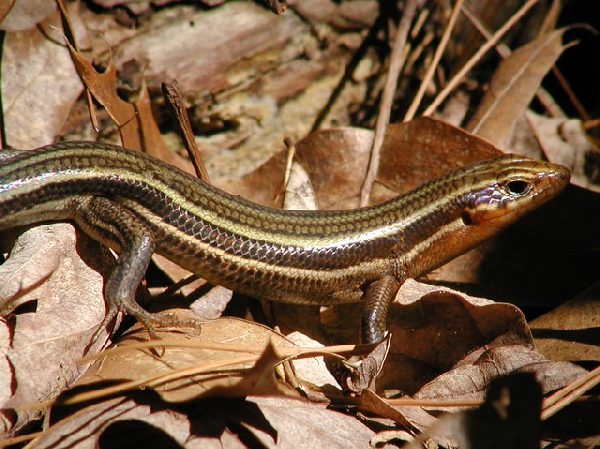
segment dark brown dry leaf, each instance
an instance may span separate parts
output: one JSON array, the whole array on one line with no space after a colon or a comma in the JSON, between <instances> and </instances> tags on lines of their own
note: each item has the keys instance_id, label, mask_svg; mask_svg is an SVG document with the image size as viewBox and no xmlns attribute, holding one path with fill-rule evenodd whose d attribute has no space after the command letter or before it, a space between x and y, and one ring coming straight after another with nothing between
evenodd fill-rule
<instances>
[{"instance_id":1,"label":"dark brown dry leaf","mask_svg":"<svg viewBox=\"0 0 600 449\"><path fill-rule=\"evenodd\" d=\"M169 149L159 129L152 112L152 107L146 85L143 83L139 96L134 105L136 113L136 119L139 127L138 132L142 145L144 151L149 154L190 173L195 173L193 166L189 159L184 159Z\"/></svg>"},{"instance_id":2,"label":"dark brown dry leaf","mask_svg":"<svg viewBox=\"0 0 600 449\"><path fill-rule=\"evenodd\" d=\"M252 394L295 394L273 378L274 364L282 360L269 352L262 364L258 365L259 356L255 354L184 347L167 347L159 358L145 351L134 349L114 355L91 368L78 385L87 385L99 382L128 380L138 381L161 375L169 375L175 370L193 369L200 374L188 374L182 378L172 379L152 388L165 400L171 402L184 402L201 397L215 396L243 397ZM203 342L215 344L265 347L272 340L275 345L292 346L284 338L270 329L262 325L235 318L223 318L202 324L200 335L193 335L193 331L176 332L157 329L157 335L167 342ZM130 344L134 344L147 336L146 330L138 325L136 330L119 342L119 347L123 348ZM194 317L189 311L175 310L181 319L189 319Z\"/></svg>"},{"instance_id":3,"label":"dark brown dry leaf","mask_svg":"<svg viewBox=\"0 0 600 449\"><path fill-rule=\"evenodd\" d=\"M280 448L315 448L346 449L350 447L364 447L375 434L358 420L320 405L300 400L282 397L273 398L251 397L244 399L210 399L196 401L193 407L174 409L149 392L138 392L129 399L114 399L87 407L51 426L35 444L36 448L64 449L73 447L94 449L98 447L112 447L123 443L124 435L136 443L143 441L146 447L157 448L172 447L173 443L185 448L220 449L231 449L251 447Z\"/></svg>"},{"instance_id":4,"label":"dark brown dry leaf","mask_svg":"<svg viewBox=\"0 0 600 449\"><path fill-rule=\"evenodd\" d=\"M14 148L23 149L35 148L53 142L58 134L82 89L82 84L74 68L67 50L59 44L50 40L37 28L25 31L7 32L2 43L2 71L1 84L4 133L7 143Z\"/></svg>"},{"instance_id":5,"label":"dark brown dry leaf","mask_svg":"<svg viewBox=\"0 0 600 449\"><path fill-rule=\"evenodd\" d=\"M531 111L527 111L526 118L543 152L550 161L566 166L571 172L571 183L596 192L600 192L600 181L598 157L592 157L598 154L598 150L587 137L580 120L554 119L541 116Z\"/></svg>"},{"instance_id":6,"label":"dark brown dry leaf","mask_svg":"<svg viewBox=\"0 0 600 449\"><path fill-rule=\"evenodd\" d=\"M586 291L549 312L537 318L529 323L538 349L544 356L552 360L575 361L600 361L600 285L597 283Z\"/></svg>"},{"instance_id":7,"label":"dark brown dry leaf","mask_svg":"<svg viewBox=\"0 0 600 449\"><path fill-rule=\"evenodd\" d=\"M541 85L542 80L554 65L556 61L565 48L562 43L564 30L558 30L543 35L534 41L516 50L506 59L500 63L490 83L489 89L481 102L477 111L466 128L502 148L507 148L509 140L516 122L523 114Z\"/></svg>"},{"instance_id":8,"label":"dark brown dry leaf","mask_svg":"<svg viewBox=\"0 0 600 449\"><path fill-rule=\"evenodd\" d=\"M339 128L315 132L296 143L296 156L308 174L314 189L320 209L350 209L358 206L358 197L361 184L366 172L373 135L372 131L356 128Z\"/></svg>"},{"instance_id":9,"label":"dark brown dry leaf","mask_svg":"<svg viewBox=\"0 0 600 449\"><path fill-rule=\"evenodd\" d=\"M99 73L87 59L78 51L76 46L73 42L69 42L68 47L72 58L73 64L86 87L98 102L103 105L109 115L118 127L122 145L127 148L139 151L143 151L189 172L193 172L191 164L179 157L168 149L155 121L152 112L148 92L144 82L140 89L140 95L134 106L121 99L117 91L117 84L116 71L112 59L104 73Z\"/></svg>"},{"instance_id":10,"label":"dark brown dry leaf","mask_svg":"<svg viewBox=\"0 0 600 449\"><path fill-rule=\"evenodd\" d=\"M470 354L479 349L510 348L509 353L500 353L506 366L506 372L510 372L508 362L513 363L513 370L529 363L539 363L542 358L540 354L532 351L533 341L523 314L515 306L466 296L460 293L421 284L409 280L404 284L390 310L389 328L392 335L392 346L388 358L378 382L378 388L392 388L411 393L421 389L427 382L461 363L471 366L475 361ZM473 383L465 379L465 389L473 389ZM518 363L510 359L513 352ZM486 384L482 381L480 388L484 389ZM469 368L479 372L479 367ZM523 358L523 354L531 356Z\"/></svg>"},{"instance_id":11,"label":"dark brown dry leaf","mask_svg":"<svg viewBox=\"0 0 600 449\"><path fill-rule=\"evenodd\" d=\"M147 91L144 84L139 98L135 105L131 105L120 98L117 92L116 72L112 60L104 73L97 72L90 62L71 46L68 46L78 73L96 100L103 105L110 116L118 126L123 147L139 151L143 151L160 158L187 171L193 171L190 164L168 150L152 114Z\"/></svg>"},{"instance_id":12,"label":"dark brown dry leaf","mask_svg":"<svg viewBox=\"0 0 600 449\"><path fill-rule=\"evenodd\" d=\"M493 158L502 153L490 143L461 129L442 121L427 117L420 117L408 122L392 124L388 127L382 152L379 170L376 180L385 187L397 193L406 192L442 175L460 166ZM388 198L395 193L374 190L372 197L373 204Z\"/></svg>"},{"instance_id":13,"label":"dark brown dry leaf","mask_svg":"<svg viewBox=\"0 0 600 449\"><path fill-rule=\"evenodd\" d=\"M10 376L2 377L1 391L9 393L10 399L1 405L7 409L2 416L0 435L14 427L19 427L31 418L37 416L39 412L19 412L14 418L10 412L10 407L33 403L54 398L83 372L86 367L77 363L86 352L92 354L98 351L106 341L106 334L100 334L93 347L89 348L90 340L104 316L103 277L98 273L111 267L109 261L102 257L97 244L84 235L76 235L73 226L66 224L50 226L41 226L31 230L19 237L9 259L0 266L0 295L2 299L19 298L15 304L21 311L12 317L8 323L3 322L3 334L5 339L0 346L7 348L3 363L9 362L11 369ZM85 264L77 254L76 250L87 255Z\"/></svg>"},{"instance_id":14,"label":"dark brown dry leaf","mask_svg":"<svg viewBox=\"0 0 600 449\"><path fill-rule=\"evenodd\" d=\"M242 196L259 204L274 207L282 207L283 203L284 181L286 162L286 152L283 150L274 155L268 160L253 171L239 180L225 179L215 180L214 185L234 194Z\"/></svg>"},{"instance_id":15,"label":"dark brown dry leaf","mask_svg":"<svg viewBox=\"0 0 600 449\"><path fill-rule=\"evenodd\" d=\"M112 119L118 125L122 144L127 148L140 151L142 149L141 144L138 125L135 116L135 110L134 106L126 102L119 97L117 93L116 72L113 62L111 62L104 73L98 73L91 63L71 46L69 46L73 62L79 75L96 100L105 108Z\"/></svg>"}]
</instances>

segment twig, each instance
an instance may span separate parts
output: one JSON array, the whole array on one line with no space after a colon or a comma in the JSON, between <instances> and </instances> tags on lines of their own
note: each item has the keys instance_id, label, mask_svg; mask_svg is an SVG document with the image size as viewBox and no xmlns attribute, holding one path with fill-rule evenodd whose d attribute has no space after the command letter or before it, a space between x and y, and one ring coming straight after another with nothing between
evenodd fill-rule
<instances>
[{"instance_id":1,"label":"twig","mask_svg":"<svg viewBox=\"0 0 600 449\"><path fill-rule=\"evenodd\" d=\"M294 140L291 137L287 136L284 139L284 143L287 147L286 158L286 162L284 176L284 189L287 189L294 157L296 153L296 148Z\"/></svg>"},{"instance_id":2,"label":"twig","mask_svg":"<svg viewBox=\"0 0 600 449\"><path fill-rule=\"evenodd\" d=\"M410 0L405 3L405 9L399 24L396 35L390 58L390 66L386 83L384 87L375 129L375 134L366 176L361 187L361 194L360 205L364 206L368 204L373 184L379 167L380 155L384 139L387 126L389 122L394 95L397 86L399 74L404 64L406 56L404 52L408 34L419 3L418 0Z\"/></svg>"},{"instance_id":3,"label":"twig","mask_svg":"<svg viewBox=\"0 0 600 449\"><path fill-rule=\"evenodd\" d=\"M545 420L549 418L566 406L573 402L577 398L587 391L600 383L600 367L598 367L588 373L550 396L544 401L541 419Z\"/></svg>"},{"instance_id":4,"label":"twig","mask_svg":"<svg viewBox=\"0 0 600 449\"><path fill-rule=\"evenodd\" d=\"M541 87L537 91L536 95L541 104L545 107L551 117L560 118L566 118L565 114L546 90ZM470 5L465 4L462 9L463 13L471 23L481 34L486 39L491 39L492 34L473 11ZM510 48L506 44L499 43L494 47L500 56L504 59L508 58L512 53ZM556 71L556 66L552 68ZM564 87L568 88L568 85Z\"/></svg>"},{"instance_id":5,"label":"twig","mask_svg":"<svg viewBox=\"0 0 600 449\"><path fill-rule=\"evenodd\" d=\"M170 107L170 111L178 126L180 136L187 151L192 161L197 176L203 180L209 182L210 178L196 144L189 117L185 108L180 88L176 79L169 83L162 83L162 91L166 102Z\"/></svg>"},{"instance_id":6,"label":"twig","mask_svg":"<svg viewBox=\"0 0 600 449\"><path fill-rule=\"evenodd\" d=\"M287 8L288 4L287 0L263 0L263 2L267 4L274 13L278 15L282 14Z\"/></svg>"},{"instance_id":7,"label":"twig","mask_svg":"<svg viewBox=\"0 0 600 449\"><path fill-rule=\"evenodd\" d=\"M455 4L449 20L441 40L435 51L434 57L429 66L416 95L405 116L405 121L409 121L414 117L423 97L426 89L430 81L433 77L438 64L445 50L452 31L453 30L464 0L457 0Z\"/></svg>"},{"instance_id":8,"label":"twig","mask_svg":"<svg viewBox=\"0 0 600 449\"><path fill-rule=\"evenodd\" d=\"M423 115L431 115L437 108L447 97L452 90L458 85L465 76L489 49L494 46L511 27L530 9L540 0L529 0L497 31L492 38L483 45L480 48L455 75L446 86L437 96L431 105L424 111Z\"/></svg>"},{"instance_id":9,"label":"twig","mask_svg":"<svg viewBox=\"0 0 600 449\"><path fill-rule=\"evenodd\" d=\"M585 108L579 100L577 96L570 86L568 82L560 70L555 66L552 69L552 71L561 86L566 93L571 103L575 108L584 122L590 119L590 116L587 112Z\"/></svg>"}]
</instances>

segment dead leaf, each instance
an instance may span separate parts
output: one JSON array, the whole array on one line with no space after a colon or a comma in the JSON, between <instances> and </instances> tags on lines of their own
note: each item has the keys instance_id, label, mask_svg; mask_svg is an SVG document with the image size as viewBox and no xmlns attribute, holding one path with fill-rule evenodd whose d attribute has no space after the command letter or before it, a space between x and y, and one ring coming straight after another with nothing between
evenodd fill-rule
<instances>
[{"instance_id":1,"label":"dead leaf","mask_svg":"<svg viewBox=\"0 0 600 449\"><path fill-rule=\"evenodd\" d=\"M484 390L491 376L510 372L529 364L542 373L552 364L533 350L533 339L522 312L515 306L471 297L443 288L429 286L409 280L404 284L390 310L389 329L392 334L392 344L388 358L377 384L380 389L397 389L409 393L420 391L429 380L440 381L454 366L480 373L481 379L480 392ZM476 351L489 351L485 357L497 357L496 364L505 368L498 373L485 373L476 365ZM565 370L565 377L556 376L559 384L569 381L573 373ZM464 389L473 392L473 380L465 376ZM453 393L458 398L459 392L457 385ZM550 363L543 367L543 361ZM491 368L496 365L491 361ZM574 370L579 375L582 371Z\"/></svg>"},{"instance_id":2,"label":"dead leaf","mask_svg":"<svg viewBox=\"0 0 600 449\"><path fill-rule=\"evenodd\" d=\"M388 127L381 159L377 182L398 193L406 192L440 176L460 166L493 158L502 153L489 142L445 122L427 117L420 117L408 122L392 124ZM373 203L389 198L389 193L385 196L379 195L372 199Z\"/></svg>"},{"instance_id":3,"label":"dead leaf","mask_svg":"<svg viewBox=\"0 0 600 449\"><path fill-rule=\"evenodd\" d=\"M501 448L538 449L540 445L540 414L542 397L541 390L534 377L529 374L516 374L495 379L490 385L485 402L479 409L465 412L445 415L431 428L421 435L418 440L408 445L406 449L419 449L423 447L421 442L431 439L438 441L453 441L452 447L457 447L461 449L486 449Z\"/></svg>"},{"instance_id":4,"label":"dead leaf","mask_svg":"<svg viewBox=\"0 0 600 449\"><path fill-rule=\"evenodd\" d=\"M293 162L290 169L290 175L285 190L284 209L293 210L314 210L318 209L315 195L309 176L299 163Z\"/></svg>"},{"instance_id":5,"label":"dead leaf","mask_svg":"<svg viewBox=\"0 0 600 449\"><path fill-rule=\"evenodd\" d=\"M123 443L123 434L137 442L142 437L147 447L170 447L174 444L183 447L209 449L260 447L273 448L312 447L316 448L325 446L331 449L345 449L349 447L359 447L372 438L375 433L356 419L320 405L301 400L282 397L273 398L257 397L226 399L222 398L197 400L191 408L175 408L149 392L145 391L90 406L58 421L60 415L54 418L51 426L35 443L35 447L56 449L77 447L93 449L102 446L111 447Z\"/></svg>"},{"instance_id":6,"label":"dead leaf","mask_svg":"<svg viewBox=\"0 0 600 449\"><path fill-rule=\"evenodd\" d=\"M369 353L364 355L359 359L354 360L350 359L348 363L357 365L358 366L349 368L349 375L343 375L343 381L344 389L352 392L359 393L367 389L371 390L375 390L376 380L382 370L388 355L390 348L390 334L388 333L386 337L376 345Z\"/></svg>"},{"instance_id":7,"label":"dead leaf","mask_svg":"<svg viewBox=\"0 0 600 449\"><path fill-rule=\"evenodd\" d=\"M56 10L56 5L54 1L40 0L20 0L15 2L14 0L1 1L0 8L0 29L7 31L18 31L33 30L35 26Z\"/></svg>"},{"instance_id":8,"label":"dead leaf","mask_svg":"<svg viewBox=\"0 0 600 449\"><path fill-rule=\"evenodd\" d=\"M7 0L1 3L0 6L0 29L5 29L5 25L3 22L6 17L14 6L15 0Z\"/></svg>"},{"instance_id":9,"label":"dead leaf","mask_svg":"<svg viewBox=\"0 0 600 449\"><path fill-rule=\"evenodd\" d=\"M542 80L553 66L560 55L566 47L561 43L565 29L554 31L544 35L513 52L509 57L500 63L490 83L489 89L480 104L477 111L466 128L502 148L506 148L516 122L526 109L541 85Z\"/></svg>"},{"instance_id":10,"label":"dead leaf","mask_svg":"<svg viewBox=\"0 0 600 449\"><path fill-rule=\"evenodd\" d=\"M224 350L166 347L159 358L146 351L134 349L114 355L91 368L77 385L88 385L99 382L116 381L143 382L146 387L151 386L165 400L171 402L183 402L201 397L214 396L242 397L252 394L294 394L292 390L286 389L273 378L274 365L282 360L267 350L262 359L256 354L225 350L235 344L239 347L252 346L265 348L271 340L275 345L292 346L285 339L270 329L262 325L235 318L223 318L203 323L200 335L194 336L187 332L179 332L157 329L157 335L172 344L180 340L183 344L187 342L208 343L215 345L223 344ZM128 334L128 338L120 340L118 347L122 349L146 337L146 330L138 325L136 330ZM179 314L182 318L189 319L192 315L180 309ZM182 370L182 375L177 377L177 370ZM158 376L162 380L152 380ZM156 341L159 348L160 342Z\"/></svg>"},{"instance_id":11,"label":"dead leaf","mask_svg":"<svg viewBox=\"0 0 600 449\"><path fill-rule=\"evenodd\" d=\"M359 408L362 412L366 412L373 415L388 418L403 425L407 429L416 433L417 430L423 430L424 427L419 427L412 424L411 420L406 418L404 414L396 408L391 406L370 390L366 389L361 392L359 400ZM435 421L435 419L427 414L428 420L426 427L430 427ZM416 407L415 410L419 410Z\"/></svg>"},{"instance_id":12,"label":"dead leaf","mask_svg":"<svg viewBox=\"0 0 600 449\"><path fill-rule=\"evenodd\" d=\"M316 357L295 359L291 361L297 378L301 380L303 384L306 384L317 387L321 392L328 392L336 394L340 394L342 390L336 379L332 375L328 369L322 356ZM309 347L313 348L322 346L322 344L299 332L293 332L285 337L296 345L302 347Z\"/></svg>"},{"instance_id":13,"label":"dead leaf","mask_svg":"<svg viewBox=\"0 0 600 449\"><path fill-rule=\"evenodd\" d=\"M93 347L89 348L90 340L104 316L103 278L98 272L106 272L110 265L98 249L98 244L83 235L78 235L76 240L74 226L67 224L36 227L19 237L8 260L0 266L0 295L3 300L18 298L14 306L18 307L3 325L4 340L1 345L6 348L3 364L11 364L10 376L2 376L1 391L10 392L8 401L1 403L5 410L2 416L2 434L19 427L32 417L39 416L39 412L18 412L15 419L10 408L54 398L87 368L77 363L86 352L93 354L103 346L107 338L106 334L100 334ZM79 257L75 249L87 255L85 264Z\"/></svg>"},{"instance_id":14,"label":"dead leaf","mask_svg":"<svg viewBox=\"0 0 600 449\"><path fill-rule=\"evenodd\" d=\"M54 141L82 90L82 85L66 48L48 39L38 27L30 30L7 32L2 43L2 72L1 83L4 133L7 144L18 149L26 149L38 147ZM54 6L54 2L45 1L41 3Z\"/></svg>"},{"instance_id":15,"label":"dead leaf","mask_svg":"<svg viewBox=\"0 0 600 449\"><path fill-rule=\"evenodd\" d=\"M296 143L296 156L308 174L316 194L317 202L321 209L350 209L358 206L358 196L361 182L365 174L373 137L372 131L356 128L341 128L314 132Z\"/></svg>"},{"instance_id":16,"label":"dead leaf","mask_svg":"<svg viewBox=\"0 0 600 449\"><path fill-rule=\"evenodd\" d=\"M448 371L438 376L413 396L418 399L453 400L473 400L482 399L491 380L497 377L513 373L532 373L540 383L543 392L547 394L565 386L587 373L584 369L568 362L557 362L549 360L533 349L522 345L490 345L489 349L485 348L479 349Z\"/></svg>"},{"instance_id":17,"label":"dead leaf","mask_svg":"<svg viewBox=\"0 0 600 449\"><path fill-rule=\"evenodd\" d=\"M283 185L286 162L286 154L284 149L274 155L250 173L238 180L237 181L229 178L216 179L213 184L233 194L241 196L259 204L274 207L282 207L284 186Z\"/></svg>"},{"instance_id":18,"label":"dead leaf","mask_svg":"<svg viewBox=\"0 0 600 449\"><path fill-rule=\"evenodd\" d=\"M553 162L566 166L571 172L571 183L596 192L600 192L599 175L600 169L598 159L598 150L587 137L580 120L569 120L543 117L531 111L527 111L526 118L544 154Z\"/></svg>"},{"instance_id":19,"label":"dead leaf","mask_svg":"<svg viewBox=\"0 0 600 449\"><path fill-rule=\"evenodd\" d=\"M589 361L600 361L600 317L599 284L597 283L584 292L549 312L537 318L529 323L539 351L546 357L553 360L574 361L584 360Z\"/></svg>"},{"instance_id":20,"label":"dead leaf","mask_svg":"<svg viewBox=\"0 0 600 449\"><path fill-rule=\"evenodd\" d=\"M202 297L195 301L190 305L190 309L199 317L204 320L215 319L221 316L227 305L232 298L233 292L225 287L219 286L214 286L205 294ZM193 283L189 288L194 288Z\"/></svg>"}]
</instances>

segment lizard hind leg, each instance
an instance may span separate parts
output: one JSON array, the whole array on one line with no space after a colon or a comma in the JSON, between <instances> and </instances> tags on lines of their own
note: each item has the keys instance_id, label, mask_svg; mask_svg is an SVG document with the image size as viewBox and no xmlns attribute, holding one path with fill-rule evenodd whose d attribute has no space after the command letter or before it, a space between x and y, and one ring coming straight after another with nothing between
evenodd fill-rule
<instances>
[{"instance_id":1,"label":"lizard hind leg","mask_svg":"<svg viewBox=\"0 0 600 449\"><path fill-rule=\"evenodd\" d=\"M104 293L107 306L107 314L94 335L92 342L97 338L100 331L109 326L120 311L133 316L146 328L152 339L158 339L153 325L180 327L188 327L199 328L199 322L194 320L181 320L172 315L150 313L141 307L135 300L135 293L144 276L155 249L154 238L151 231L145 223L137 218L132 212L115 202L103 197L87 197L75 207L74 221L85 233L119 253L117 265L106 281L104 288Z\"/></svg>"}]
</instances>

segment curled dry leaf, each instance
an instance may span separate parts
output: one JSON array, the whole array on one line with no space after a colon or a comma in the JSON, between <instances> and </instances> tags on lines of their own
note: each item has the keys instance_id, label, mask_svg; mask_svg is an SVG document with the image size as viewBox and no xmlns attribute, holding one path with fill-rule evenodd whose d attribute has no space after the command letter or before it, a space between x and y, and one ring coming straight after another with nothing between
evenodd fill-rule
<instances>
[{"instance_id":1,"label":"curled dry leaf","mask_svg":"<svg viewBox=\"0 0 600 449\"><path fill-rule=\"evenodd\" d=\"M345 390L358 393L364 390L375 390L376 380L381 372L388 355L390 347L390 333L383 340L376 344L372 351L360 358L360 362L357 367L352 369L349 375L345 376L343 384Z\"/></svg>"},{"instance_id":2,"label":"curled dry leaf","mask_svg":"<svg viewBox=\"0 0 600 449\"><path fill-rule=\"evenodd\" d=\"M10 408L54 398L87 368L77 363L86 352L95 353L104 343L107 337L101 334L92 348L88 347L91 338L104 316L103 278L98 272L106 272L111 262L101 255L97 244L82 234L76 237L73 226L66 224L50 226L41 226L26 232L18 238L10 257L0 268L0 302L11 299L18 308L13 316L4 308L8 321L2 321L4 340L1 345L8 349L2 359L11 366L11 376L2 377L2 391L10 393L10 399L1 405L7 409L2 416L1 434L19 427L30 418L36 416L38 412L18 412L15 416L9 412ZM85 263L78 257L77 250L86 255Z\"/></svg>"},{"instance_id":3,"label":"curled dry leaf","mask_svg":"<svg viewBox=\"0 0 600 449\"><path fill-rule=\"evenodd\" d=\"M526 368L545 376L547 371L554 369L556 384L545 387L545 391L559 388L581 374L581 370L571 365L571 370L547 360L534 350L532 337L522 312L515 306L466 296L460 293L421 284L410 280L404 284L390 310L389 328L392 335L392 344L389 356L378 382L378 388L395 388L412 394L427 387L436 392L435 382L444 382L449 378L456 382L452 390L455 399L461 391L480 395L493 376ZM464 377L457 376L453 369L468 372ZM440 391L425 397L434 397L437 393L442 398L447 398ZM474 388L476 381L480 386Z\"/></svg>"},{"instance_id":4,"label":"curled dry leaf","mask_svg":"<svg viewBox=\"0 0 600 449\"><path fill-rule=\"evenodd\" d=\"M482 399L491 380L497 377L513 373L530 373L540 382L543 392L547 394L565 386L585 374L586 370L570 363L552 361L547 359L534 349L521 345L493 345L489 348L481 348L468 356L465 361L461 361L456 367L438 376L426 385L414 397L420 399L453 400L469 400Z\"/></svg>"}]
</instances>

